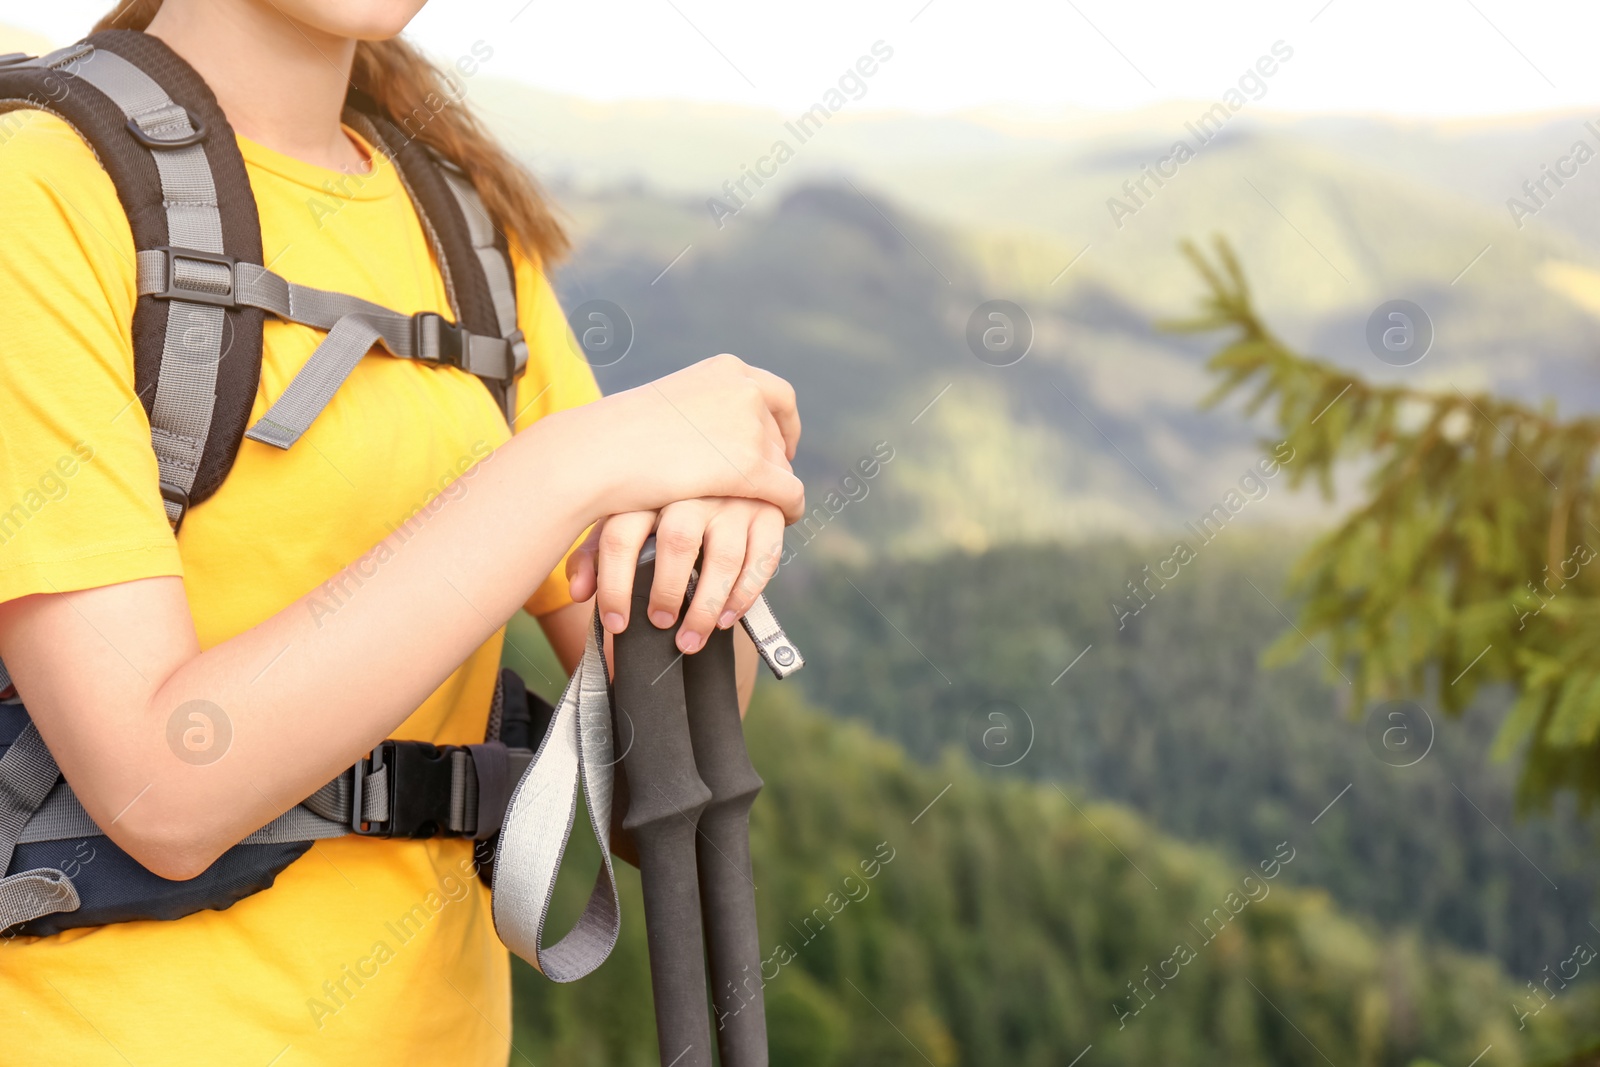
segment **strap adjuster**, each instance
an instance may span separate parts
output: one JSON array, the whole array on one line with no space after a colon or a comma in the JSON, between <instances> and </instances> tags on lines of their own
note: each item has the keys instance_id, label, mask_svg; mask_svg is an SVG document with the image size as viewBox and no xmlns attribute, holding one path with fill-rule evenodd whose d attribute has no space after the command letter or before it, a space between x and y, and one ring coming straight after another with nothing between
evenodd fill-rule
<instances>
[{"instance_id":1,"label":"strap adjuster","mask_svg":"<svg viewBox=\"0 0 1600 1067\"><path fill-rule=\"evenodd\" d=\"M529 348L523 332L520 328L515 330L504 339L509 347L509 381L515 382L525 373L529 357Z\"/></svg>"},{"instance_id":2,"label":"strap adjuster","mask_svg":"<svg viewBox=\"0 0 1600 1067\"><path fill-rule=\"evenodd\" d=\"M163 288L149 293L153 298L163 300L178 300L227 308L237 307L235 282L237 261L235 257L164 244L149 250L163 255ZM227 268L227 287L225 292L219 292L214 289L197 287L179 280L179 270L182 263L197 263L221 266Z\"/></svg>"},{"instance_id":3,"label":"strap adjuster","mask_svg":"<svg viewBox=\"0 0 1600 1067\"><path fill-rule=\"evenodd\" d=\"M208 132L204 123L192 113L178 105L173 104L154 112L147 113L127 120L126 128L146 148L156 150L187 147L197 144L205 138ZM174 125L179 116L185 119L190 128L189 132L180 132L170 137L152 135L151 129Z\"/></svg>"},{"instance_id":4,"label":"strap adjuster","mask_svg":"<svg viewBox=\"0 0 1600 1067\"><path fill-rule=\"evenodd\" d=\"M450 829L453 771L451 751L459 746L436 746L425 742L385 740L354 766L350 831L356 835L395 838L426 838L464 835ZM384 772L389 802L389 820L381 822L365 822L362 817L365 795L365 780L372 772Z\"/></svg>"},{"instance_id":5,"label":"strap adjuster","mask_svg":"<svg viewBox=\"0 0 1600 1067\"><path fill-rule=\"evenodd\" d=\"M436 313L425 311L412 315L413 347L415 358L425 361L459 368L463 367L471 336L467 330Z\"/></svg>"}]
</instances>

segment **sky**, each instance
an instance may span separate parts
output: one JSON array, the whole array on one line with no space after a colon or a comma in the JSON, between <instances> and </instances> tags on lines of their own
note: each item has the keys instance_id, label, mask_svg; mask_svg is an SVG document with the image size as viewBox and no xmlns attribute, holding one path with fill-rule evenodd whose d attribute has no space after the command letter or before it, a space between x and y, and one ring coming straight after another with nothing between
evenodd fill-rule
<instances>
[{"instance_id":1,"label":"sky","mask_svg":"<svg viewBox=\"0 0 1600 1067\"><path fill-rule=\"evenodd\" d=\"M1062 109L1129 110L1173 99L1217 99L1278 42L1293 52L1268 81L1258 107L1297 112L1372 112L1413 116L1479 116L1600 106L1600 72L1592 43L1600 39L1600 4L1584 0L764 0L432 0L407 32L426 48L446 59L491 47L484 72L591 99L677 99L799 110L813 103L880 40L893 56L875 70L858 110L889 109L937 112L997 106L1047 114ZM0 22L66 44L108 7L110 0L58 0L46 5L0 0Z\"/></svg>"}]
</instances>

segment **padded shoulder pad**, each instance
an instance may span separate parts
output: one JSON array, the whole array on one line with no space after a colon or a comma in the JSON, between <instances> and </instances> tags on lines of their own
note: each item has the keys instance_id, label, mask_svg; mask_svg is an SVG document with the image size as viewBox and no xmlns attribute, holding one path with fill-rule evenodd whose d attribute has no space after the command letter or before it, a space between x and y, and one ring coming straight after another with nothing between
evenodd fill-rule
<instances>
[{"instance_id":1,"label":"padded shoulder pad","mask_svg":"<svg viewBox=\"0 0 1600 1067\"><path fill-rule=\"evenodd\" d=\"M205 130L202 142L215 188L225 255L242 262L261 263L263 256L259 218L245 166L232 129L216 99L200 75L159 39L137 31L111 30L90 36L87 43L123 57L146 73ZM189 497L191 505L213 494L230 471L247 426L261 375L263 310L236 305L225 309L223 337L210 430ZM147 413L152 412L171 304L148 295L140 297L133 322L137 386ZM148 238L135 225L134 238L140 250L168 244L167 223L151 151L138 142L123 122L121 138L114 142L113 151L139 157L149 178L138 209L147 216Z\"/></svg>"},{"instance_id":2,"label":"padded shoulder pad","mask_svg":"<svg viewBox=\"0 0 1600 1067\"><path fill-rule=\"evenodd\" d=\"M213 94L198 74L159 39L136 31L112 30L93 35L77 46L49 56L50 64L0 66L0 110L35 108L54 113L74 128L94 152L113 183L128 220L137 251L172 245L156 151L140 135L120 105L84 76L96 50L115 54L144 73L187 112L211 172L225 256L259 264L262 250L258 216L242 158L229 125ZM246 427L259 380L263 311L237 306L224 309L222 338L210 424L187 497L192 504L210 496L227 476ZM136 389L148 416L153 414L170 317L181 315L182 306L145 294L137 302L132 326Z\"/></svg>"}]
</instances>

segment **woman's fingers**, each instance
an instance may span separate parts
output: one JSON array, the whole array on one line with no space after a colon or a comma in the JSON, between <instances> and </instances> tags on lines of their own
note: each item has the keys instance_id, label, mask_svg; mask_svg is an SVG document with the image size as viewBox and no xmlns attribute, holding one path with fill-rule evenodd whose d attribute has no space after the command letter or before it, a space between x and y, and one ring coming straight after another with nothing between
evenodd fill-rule
<instances>
[{"instance_id":1,"label":"woman's fingers","mask_svg":"<svg viewBox=\"0 0 1600 1067\"><path fill-rule=\"evenodd\" d=\"M596 588L596 560L601 532L606 520L602 520L590 528L584 539L569 556L566 563L566 572L569 583L569 593L575 603L582 603L594 595Z\"/></svg>"},{"instance_id":2,"label":"woman's fingers","mask_svg":"<svg viewBox=\"0 0 1600 1067\"><path fill-rule=\"evenodd\" d=\"M793 459L801 434L801 423L798 412L796 395L792 386L784 379L761 368L745 365L748 374L760 388L768 409L776 423L784 440L786 458Z\"/></svg>"},{"instance_id":3,"label":"woman's fingers","mask_svg":"<svg viewBox=\"0 0 1600 1067\"><path fill-rule=\"evenodd\" d=\"M714 628L728 628L749 609L778 568L782 552L784 516L775 506L756 500L728 497L680 501L658 512L640 511L611 516L596 526L567 566L574 599L586 598L592 586L604 627L618 633L629 624L637 556L646 539L655 531L655 573L646 610L651 624L666 630L679 620L690 576L698 565L698 578L692 603L684 613L676 643L685 654L699 651Z\"/></svg>"},{"instance_id":4,"label":"woman's fingers","mask_svg":"<svg viewBox=\"0 0 1600 1067\"><path fill-rule=\"evenodd\" d=\"M712 518L706 529L700 570L693 601L685 614L683 626L678 636L678 646L686 652L696 652L705 642L723 611L745 561L753 513L757 510L775 511L768 505L754 505L746 501L728 501Z\"/></svg>"},{"instance_id":5,"label":"woman's fingers","mask_svg":"<svg viewBox=\"0 0 1600 1067\"><path fill-rule=\"evenodd\" d=\"M683 603L690 575L700 551L708 521L721 501L693 500L673 504L662 510L656 528L655 574L649 601L649 617L652 624L664 630L677 622Z\"/></svg>"},{"instance_id":6,"label":"woman's fingers","mask_svg":"<svg viewBox=\"0 0 1600 1067\"><path fill-rule=\"evenodd\" d=\"M769 461L756 480L756 491L748 495L770 503L780 508L786 524L798 523L805 515L805 486L785 462L781 465Z\"/></svg>"},{"instance_id":7,"label":"woman's fingers","mask_svg":"<svg viewBox=\"0 0 1600 1067\"><path fill-rule=\"evenodd\" d=\"M625 629L630 618L634 577L640 550L656 522L657 512L637 511L610 516L598 530L595 557L598 566L596 601L604 628L611 633L619 633Z\"/></svg>"},{"instance_id":8,"label":"woman's fingers","mask_svg":"<svg viewBox=\"0 0 1600 1067\"><path fill-rule=\"evenodd\" d=\"M783 549L784 515L773 506L761 504L751 522L748 542L741 572L717 620L718 628L728 628L750 608L779 568Z\"/></svg>"}]
</instances>

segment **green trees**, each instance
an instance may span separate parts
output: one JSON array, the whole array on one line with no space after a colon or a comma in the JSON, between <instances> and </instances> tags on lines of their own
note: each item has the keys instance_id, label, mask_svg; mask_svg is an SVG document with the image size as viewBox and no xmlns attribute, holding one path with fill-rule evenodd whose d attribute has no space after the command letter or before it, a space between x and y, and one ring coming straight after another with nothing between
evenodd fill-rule
<instances>
[{"instance_id":1,"label":"green trees","mask_svg":"<svg viewBox=\"0 0 1600 1067\"><path fill-rule=\"evenodd\" d=\"M1126 583L1172 544L1013 545L988 551L785 573L775 605L810 662L793 681L812 705L859 720L931 763L950 745L994 765L1021 761L994 773L1054 782L1133 808L1167 835L1216 847L1237 864L1253 864L1340 797L1316 824L1316 846L1303 848L1283 880L1326 890L1340 907L1390 927L1415 927L1425 938L1496 956L1512 973L1528 976L1567 956L1600 891L1594 827L1579 819L1568 796L1547 812L1515 817L1516 771L1486 754L1512 700L1503 685L1481 693L1457 721L1433 713L1434 734L1426 758L1405 767L1373 750L1368 720L1350 714L1348 687L1313 654L1271 670L1261 667L1260 653L1289 628L1276 608L1295 610L1280 590L1310 537L1230 527L1121 628L1107 601L1126 604ZM1024 712L1008 737L988 732L1003 701Z\"/></svg>"},{"instance_id":2,"label":"green trees","mask_svg":"<svg viewBox=\"0 0 1600 1067\"><path fill-rule=\"evenodd\" d=\"M1568 418L1488 395L1371 384L1348 370L1291 352L1257 317L1242 270L1227 245L1219 241L1212 260L1190 245L1184 249L1209 287L1202 316L1175 326L1188 331L1233 330L1234 337L1209 362L1222 379L1211 400L1248 392L1246 410L1271 409L1279 438L1291 440L1299 457L1289 472L1292 486L1313 477L1330 493L1335 463L1349 459L1368 461L1367 499L1303 556L1292 587L1303 599L1300 627L1310 638L1326 637L1331 659L1352 679L1357 706L1370 696L1430 692L1447 711L1460 712L1483 687L1509 682L1519 697L1496 742L1499 754L1524 751L1522 797L1543 804L1558 791L1571 788L1587 806L1600 796L1600 569L1589 565L1600 552L1600 513L1595 481L1600 418ZM1294 650L1303 643L1291 632L1280 649Z\"/></svg>"},{"instance_id":3,"label":"green trees","mask_svg":"<svg viewBox=\"0 0 1600 1067\"><path fill-rule=\"evenodd\" d=\"M1096 804L1050 785L985 774L954 752L933 766L914 763L897 746L802 706L791 686L766 687L748 722L753 755L768 784L754 811L754 863L765 953L787 944L787 961L764 968L774 1064L813 1067L1014 1065L1060 1067L1093 1045L1085 1064L1270 1067L1335 1063L1348 1067L1407 1067L1419 1057L1464 1065L1492 1045L1478 1067L1552 1063L1600 1025L1592 997L1574 988L1521 1031L1510 1005L1516 990L1492 962L1405 936L1389 937L1333 908L1323 893L1290 887L1285 874L1318 847L1313 828L1303 825L1245 866L1168 839L1122 807ZM636 874L625 871L623 940L614 959L585 981L558 987L518 968L516 1045L534 1063L649 1065L654 1044ZM576 908L585 880L574 877L570 904Z\"/></svg>"}]
</instances>

